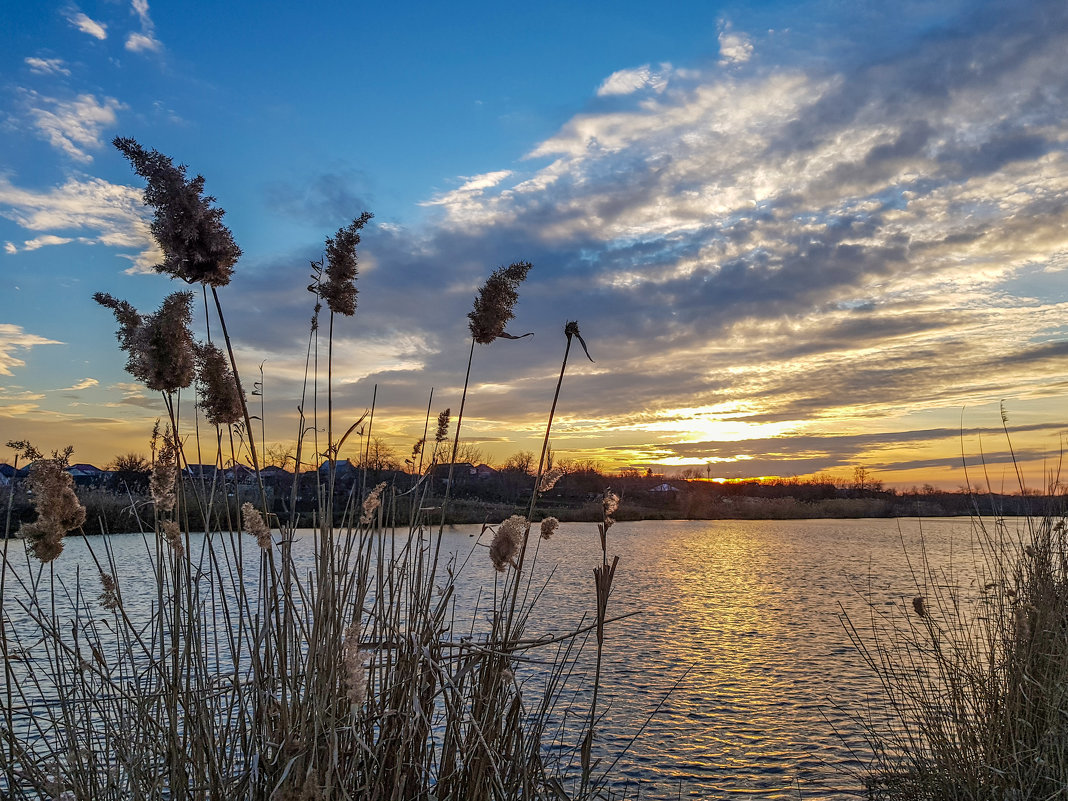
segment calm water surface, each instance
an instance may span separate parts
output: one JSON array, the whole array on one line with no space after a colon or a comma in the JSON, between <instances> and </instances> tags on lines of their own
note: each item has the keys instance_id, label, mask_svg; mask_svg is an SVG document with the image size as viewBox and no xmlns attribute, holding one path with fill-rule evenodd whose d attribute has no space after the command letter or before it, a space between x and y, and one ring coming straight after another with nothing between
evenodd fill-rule
<instances>
[{"instance_id":1,"label":"calm water surface","mask_svg":"<svg viewBox=\"0 0 1068 801\"><path fill-rule=\"evenodd\" d=\"M863 766L866 753L862 730L852 717L881 702L878 684L852 647L842 624L843 609L860 626L872 610L903 609L917 592L906 554L918 562L921 546L921 524L914 520L664 521L618 524L609 531L609 556L620 555L608 615L638 613L608 627L600 706L608 711L598 730L603 768L644 728L613 770L617 789L631 797L654 799L694 798L829 799L856 795L859 781L850 773ZM541 544L534 575L548 584L527 629L534 634L560 632L591 620L594 607L592 568L600 562L599 538L594 524L563 524L554 539ZM485 619L484 600L496 579L484 547L477 544L478 527L456 527L446 533L445 547L467 563L457 583L457 621ZM922 522L922 539L931 563L967 569L971 562L971 521L953 519ZM146 547L140 535L111 536L126 604L151 602L152 591L145 579ZM71 538L55 569L70 580L78 566L86 576L96 576L84 542ZM310 558L311 540L306 536L300 544ZM578 671L591 669L592 661L584 659Z\"/></svg>"}]
</instances>

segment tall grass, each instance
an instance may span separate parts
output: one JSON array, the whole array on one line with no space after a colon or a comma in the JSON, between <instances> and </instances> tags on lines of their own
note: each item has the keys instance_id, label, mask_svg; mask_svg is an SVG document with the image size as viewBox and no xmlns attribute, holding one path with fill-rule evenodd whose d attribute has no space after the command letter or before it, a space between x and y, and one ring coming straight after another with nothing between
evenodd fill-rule
<instances>
[{"instance_id":1,"label":"tall grass","mask_svg":"<svg viewBox=\"0 0 1068 801\"><path fill-rule=\"evenodd\" d=\"M1050 509L1041 516L1016 520L976 518L973 525L972 560L956 571L932 567L924 551L914 565L915 596L901 609L889 613L873 607L869 621L847 621L851 638L882 684L885 712L871 712L865 721L875 759L863 778L869 798L902 801L917 799L1052 799L1068 797L1068 546L1064 509Z\"/></svg>"},{"instance_id":2,"label":"tall grass","mask_svg":"<svg viewBox=\"0 0 1068 801\"><path fill-rule=\"evenodd\" d=\"M158 271L204 287L205 319L223 333L226 357L209 342L195 345L187 331L192 293L174 293L155 314L141 314L126 302L101 294L96 299L115 313L130 372L164 396L169 420L153 438L152 508L143 512L151 574L125 584L108 539L84 538L94 568L65 583L56 575L54 555L4 547L2 578L5 713L0 726L0 796L21 799L486 799L591 797L603 792L607 778L588 769L595 709L583 745L559 721L588 713L566 708L578 695L568 684L588 626L544 640L524 637L542 589L531 584L538 548L526 549L568 355L566 349L528 513L483 530L494 538L464 555L443 551L440 519L430 520L429 490L449 419L443 414L433 456L410 487L357 484L347 496L334 496L335 463L341 447L363 421L334 421L332 348L334 316L355 313L356 247L367 213L327 241L325 261L312 274L316 305L309 333L305 390L295 442L296 467L289 514L268 516L262 491L236 511L203 476L179 479L193 447L221 467L245 458L258 469L258 447L225 323L221 294L239 252L203 190L203 181L129 139L115 142L149 184L145 199L157 212L152 229L166 256ZM469 560L494 555L499 578L477 609L457 609L454 583ZM296 496L301 467L322 459L330 466L319 488L317 523L311 535L297 529ZM480 294L472 322L488 326L486 336L501 336L516 299L513 281L504 297ZM319 317L322 301L329 305L325 388L319 375ZM183 420L181 396L196 376L197 418ZM57 538L81 535L80 519L53 526ZM600 654L607 598L598 596L597 626ZM410 523L403 530L394 524L399 504L410 507ZM311 563L301 562L296 546L311 539ZM41 521L56 502L37 492ZM569 350L578 325L569 323L564 332ZM58 453L47 468L61 475ZM189 523L207 521L202 535Z\"/></svg>"}]
</instances>

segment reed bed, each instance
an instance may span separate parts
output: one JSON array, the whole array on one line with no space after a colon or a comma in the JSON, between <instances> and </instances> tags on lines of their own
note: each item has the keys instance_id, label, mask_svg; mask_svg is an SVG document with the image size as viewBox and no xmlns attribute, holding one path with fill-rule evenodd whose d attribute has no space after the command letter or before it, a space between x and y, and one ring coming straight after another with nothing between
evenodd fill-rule
<instances>
[{"instance_id":1,"label":"reed bed","mask_svg":"<svg viewBox=\"0 0 1068 801\"><path fill-rule=\"evenodd\" d=\"M582 645L596 629L599 665L611 582L606 545L591 601L591 623L549 638L528 638L525 632L545 587L532 583L539 541L557 531L552 517L533 530L540 492L552 484L550 433L573 340L587 348L574 321L564 327L565 350L528 512L489 526L467 556L443 552L441 531L449 499L432 499L429 478L449 454L449 410L442 412L433 444L424 436L413 450L413 487L358 484L346 495L335 494L336 458L349 436L369 435L375 409L356 422L334 420L332 344L335 325L356 311L357 244L372 215L364 213L327 240L323 260L312 264L313 312L308 341L306 378L295 439L296 471L288 512L270 516L262 483L236 509L203 474L179 480L185 468L210 454L219 468L245 461L257 475L265 443L257 439L227 328L221 296L240 253L199 176L191 179L168 158L127 138L114 143L146 181L145 202L156 212L151 228L165 256L157 271L199 289L206 340L198 343L190 331L198 293L173 292L153 314L104 293L94 298L114 314L129 373L163 396L168 416L152 435L151 505L136 512L152 567L149 575L125 584L107 539L84 539L94 566L66 583L55 575L66 537L83 536L84 514L64 470L70 451L45 458L27 442L8 443L32 466L30 482L38 517L4 542L0 581L4 708L0 728L0 797L19 799L556 799L606 797L610 780L591 757L597 705L577 711L576 660ZM479 291L470 320L472 347L512 338L505 330L530 264L517 263L495 272ZM311 562L298 559L297 482L302 469L322 462ZM469 559L493 559L497 580L475 610L456 608L453 583ZM182 392L193 386L197 413L183 418ZM606 498L603 536L618 498ZM586 720L585 730L576 734L564 719ZM455 461L460 419L456 422L450 460ZM407 526L395 524L402 506Z\"/></svg>"},{"instance_id":2,"label":"reed bed","mask_svg":"<svg viewBox=\"0 0 1068 801\"><path fill-rule=\"evenodd\" d=\"M957 799L973 801L1058 799L1068 797L1068 546L1064 509L1050 509L1042 516L1020 519L974 519L971 552L954 567L933 568L925 551L913 556L915 595L891 613L873 605L868 621L847 620L847 630L860 653L881 682L883 694L863 721L874 756L869 769L860 777L871 800Z\"/></svg>"}]
</instances>

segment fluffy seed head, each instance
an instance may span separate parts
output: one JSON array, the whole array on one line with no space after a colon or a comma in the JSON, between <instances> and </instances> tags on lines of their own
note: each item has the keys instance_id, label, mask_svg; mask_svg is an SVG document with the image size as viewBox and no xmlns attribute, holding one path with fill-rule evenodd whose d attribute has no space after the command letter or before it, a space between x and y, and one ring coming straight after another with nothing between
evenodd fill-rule
<instances>
[{"instance_id":1,"label":"fluffy seed head","mask_svg":"<svg viewBox=\"0 0 1068 801\"><path fill-rule=\"evenodd\" d=\"M203 194L204 180L201 175L187 181L185 165L175 166L171 159L155 150L147 150L132 138L116 138L113 143L129 160L136 173L147 180L143 203L154 208L154 219L150 228L164 255L164 262L155 266L154 270L188 282L221 287L230 281L234 265L242 253L228 228L222 224L223 210L212 206L214 198Z\"/></svg>"},{"instance_id":2,"label":"fluffy seed head","mask_svg":"<svg viewBox=\"0 0 1068 801\"><path fill-rule=\"evenodd\" d=\"M604 517L609 517L615 513L618 509L620 500L618 495L609 490L605 492L603 500Z\"/></svg>"},{"instance_id":3,"label":"fluffy seed head","mask_svg":"<svg viewBox=\"0 0 1068 801\"><path fill-rule=\"evenodd\" d=\"M174 292L166 298L155 314L142 315L127 301L117 299L106 293L95 293L92 298L101 305L112 310L119 324L117 335L121 347L128 355L126 371L153 390L167 392L190 386L195 370L193 339L189 326L192 318L192 292Z\"/></svg>"},{"instance_id":4,"label":"fluffy seed head","mask_svg":"<svg viewBox=\"0 0 1068 801\"><path fill-rule=\"evenodd\" d=\"M490 546L490 558L497 572L503 572L512 561L521 544L527 528L527 521L524 516L514 515L499 525Z\"/></svg>"},{"instance_id":5,"label":"fluffy seed head","mask_svg":"<svg viewBox=\"0 0 1068 801\"><path fill-rule=\"evenodd\" d=\"M27 540L27 546L33 555L42 562L49 562L59 556L63 549L63 538L67 532L80 527L85 522L86 512L75 494L72 476L66 471L71 448L61 453L54 453L52 458L38 460L31 465L28 484L38 516L36 521L22 525L18 533Z\"/></svg>"},{"instance_id":6,"label":"fluffy seed head","mask_svg":"<svg viewBox=\"0 0 1068 801\"><path fill-rule=\"evenodd\" d=\"M185 555L185 549L179 524L172 520L162 521L161 527L164 538L170 547L179 558Z\"/></svg>"},{"instance_id":7,"label":"fluffy seed head","mask_svg":"<svg viewBox=\"0 0 1068 801\"><path fill-rule=\"evenodd\" d=\"M373 215L366 211L348 226L338 230L335 236L326 240L325 255L327 279L319 285L319 293L332 312L352 317L356 310L358 292L355 285L358 259L355 247L360 243L360 231Z\"/></svg>"},{"instance_id":8,"label":"fluffy seed head","mask_svg":"<svg viewBox=\"0 0 1068 801\"><path fill-rule=\"evenodd\" d=\"M256 537L258 545L264 550L268 550L272 547L271 530L264 520L259 510L249 502L244 502L241 507L244 527L246 532Z\"/></svg>"},{"instance_id":9,"label":"fluffy seed head","mask_svg":"<svg viewBox=\"0 0 1068 801\"><path fill-rule=\"evenodd\" d=\"M543 493L551 490L561 478L565 475L566 471L560 467L554 467L544 474L539 485L539 492Z\"/></svg>"},{"instance_id":10,"label":"fluffy seed head","mask_svg":"<svg viewBox=\"0 0 1068 801\"><path fill-rule=\"evenodd\" d=\"M439 414L437 421L437 427L435 435L435 442L440 443L447 439L450 420L450 415L451 409L449 407Z\"/></svg>"},{"instance_id":11,"label":"fluffy seed head","mask_svg":"<svg viewBox=\"0 0 1068 801\"><path fill-rule=\"evenodd\" d=\"M367 687L367 672L364 662L367 655L360 648L359 627L355 621L346 628L342 651L345 683L347 697L353 707L361 706L366 699Z\"/></svg>"},{"instance_id":12,"label":"fluffy seed head","mask_svg":"<svg viewBox=\"0 0 1068 801\"><path fill-rule=\"evenodd\" d=\"M166 513L172 511L176 503L175 487L178 471L178 452L176 443L171 433L164 433L163 438L163 445L156 457L149 480L149 488L154 502L158 511Z\"/></svg>"},{"instance_id":13,"label":"fluffy seed head","mask_svg":"<svg viewBox=\"0 0 1068 801\"><path fill-rule=\"evenodd\" d=\"M118 589L116 580L112 574L106 573L100 570L100 579L102 590L98 600L105 610L112 611L116 611L119 605L118 598Z\"/></svg>"},{"instance_id":14,"label":"fluffy seed head","mask_svg":"<svg viewBox=\"0 0 1068 801\"><path fill-rule=\"evenodd\" d=\"M513 309L518 299L518 286L524 280L532 265L528 262L516 262L506 267L496 269L479 290L474 302L473 310L468 314L470 330L474 339L481 344L489 344L502 335L506 336L505 327L514 316Z\"/></svg>"},{"instance_id":15,"label":"fluffy seed head","mask_svg":"<svg viewBox=\"0 0 1068 801\"><path fill-rule=\"evenodd\" d=\"M559 526L559 520L554 517L547 517L541 521L541 539L548 540L553 535Z\"/></svg>"},{"instance_id":16,"label":"fluffy seed head","mask_svg":"<svg viewBox=\"0 0 1068 801\"><path fill-rule=\"evenodd\" d=\"M386 482L381 482L370 492L363 502L360 523L363 525L369 525L374 519L377 510L381 504L381 494L387 485Z\"/></svg>"},{"instance_id":17,"label":"fluffy seed head","mask_svg":"<svg viewBox=\"0 0 1068 801\"><path fill-rule=\"evenodd\" d=\"M211 343L197 343L194 348L197 370L197 386L200 396L199 405L211 425L223 426L235 423L244 417L242 398L228 360L221 350Z\"/></svg>"}]
</instances>

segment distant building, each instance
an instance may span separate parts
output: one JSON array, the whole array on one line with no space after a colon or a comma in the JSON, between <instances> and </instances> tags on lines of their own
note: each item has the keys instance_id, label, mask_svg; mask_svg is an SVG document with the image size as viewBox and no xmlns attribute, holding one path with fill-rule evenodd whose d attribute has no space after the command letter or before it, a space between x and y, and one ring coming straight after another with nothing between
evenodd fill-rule
<instances>
[{"instance_id":1,"label":"distant building","mask_svg":"<svg viewBox=\"0 0 1068 801\"><path fill-rule=\"evenodd\" d=\"M655 493L675 493L679 492L678 488L666 483L661 483L647 491Z\"/></svg>"},{"instance_id":2,"label":"distant building","mask_svg":"<svg viewBox=\"0 0 1068 801\"><path fill-rule=\"evenodd\" d=\"M484 463L483 463L473 468L471 473L475 478L482 479L489 479L497 476L499 471L492 467Z\"/></svg>"},{"instance_id":3,"label":"distant building","mask_svg":"<svg viewBox=\"0 0 1068 801\"><path fill-rule=\"evenodd\" d=\"M89 464L80 463L68 466L67 471L72 477L77 486L96 486L102 484L110 474L106 471Z\"/></svg>"}]
</instances>

